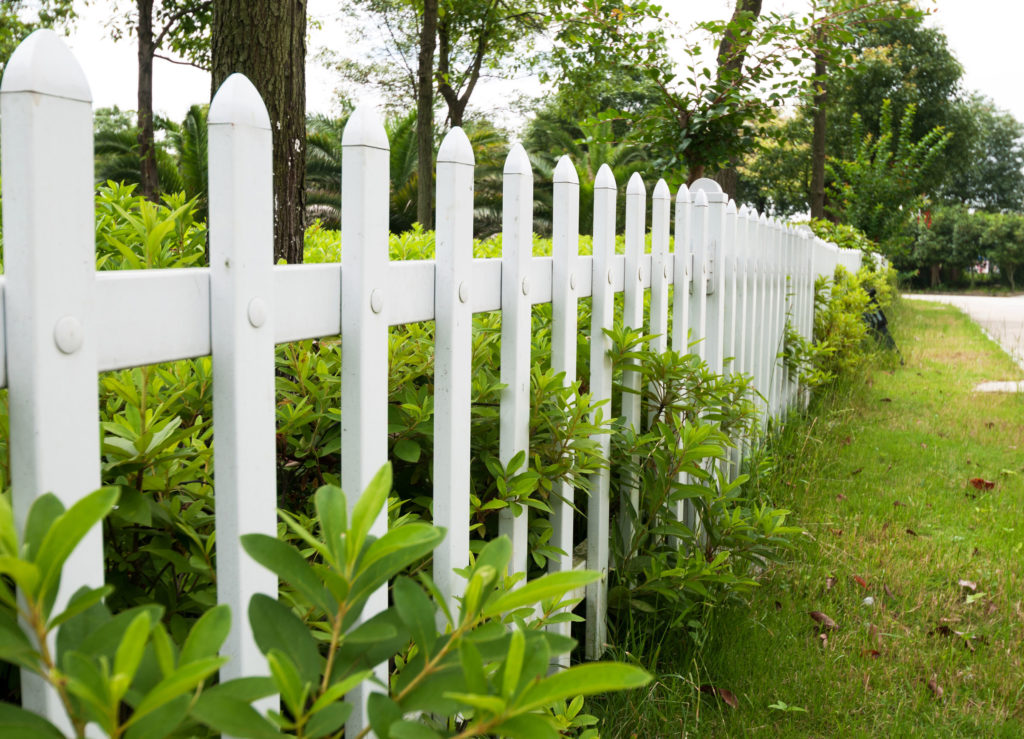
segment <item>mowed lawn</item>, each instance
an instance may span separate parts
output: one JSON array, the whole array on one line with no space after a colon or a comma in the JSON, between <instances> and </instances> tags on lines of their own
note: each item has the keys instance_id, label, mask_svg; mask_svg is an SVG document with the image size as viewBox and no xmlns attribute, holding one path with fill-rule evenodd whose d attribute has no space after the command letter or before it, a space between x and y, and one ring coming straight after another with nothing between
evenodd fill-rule
<instances>
[{"instance_id":1,"label":"mowed lawn","mask_svg":"<svg viewBox=\"0 0 1024 739\"><path fill-rule=\"evenodd\" d=\"M705 736L894 737L925 736L1024 737L1024 395L974 393L973 386L985 380L1021 380L1021 370L957 310L935 304L906 301L896 311L894 332L906 363L875 370L850 394L821 405L814 421L787 429L771 488L775 502L793 510L793 522L807 530L803 542L787 563L768 569L748 613L741 609L717 614L712 640L697 659L700 678L735 694L737 708L708 695L688 707L686 719L670 733Z\"/></svg>"}]
</instances>

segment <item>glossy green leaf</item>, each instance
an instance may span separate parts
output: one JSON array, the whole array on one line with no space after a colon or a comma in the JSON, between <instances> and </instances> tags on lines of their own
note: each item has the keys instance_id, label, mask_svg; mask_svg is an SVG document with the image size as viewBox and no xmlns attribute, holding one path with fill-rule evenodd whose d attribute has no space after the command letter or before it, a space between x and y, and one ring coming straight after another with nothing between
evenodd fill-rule
<instances>
[{"instance_id":1,"label":"glossy green leaf","mask_svg":"<svg viewBox=\"0 0 1024 739\"><path fill-rule=\"evenodd\" d=\"M502 594L487 602L483 610L484 616L490 616L526 606L531 606L546 600L563 596L567 592L599 580L601 576L599 572L584 570L570 570L562 572L550 573L530 581L511 591Z\"/></svg>"},{"instance_id":2,"label":"glossy green leaf","mask_svg":"<svg viewBox=\"0 0 1024 739\"><path fill-rule=\"evenodd\" d=\"M317 698L310 709L309 713L316 713L326 708L333 703L342 700L346 694L372 675L372 670L366 670L348 676L342 680L333 684L322 694Z\"/></svg>"},{"instance_id":3,"label":"glossy green leaf","mask_svg":"<svg viewBox=\"0 0 1024 739\"><path fill-rule=\"evenodd\" d=\"M0 702L0 734L6 739L63 739L63 733L43 718L29 711L6 702Z\"/></svg>"},{"instance_id":4,"label":"glossy green leaf","mask_svg":"<svg viewBox=\"0 0 1024 739\"><path fill-rule=\"evenodd\" d=\"M315 492L314 501L321 528L321 533L323 541L334 560L335 566L341 568L344 561L343 555L342 538L347 528L347 504L346 499L341 489L335 486L322 486Z\"/></svg>"},{"instance_id":5,"label":"glossy green leaf","mask_svg":"<svg viewBox=\"0 0 1024 739\"><path fill-rule=\"evenodd\" d=\"M393 448L393 452L396 457L408 463L415 463L419 461L421 453L420 445L416 441L408 439L400 439L395 444Z\"/></svg>"},{"instance_id":6,"label":"glossy green leaf","mask_svg":"<svg viewBox=\"0 0 1024 739\"><path fill-rule=\"evenodd\" d=\"M151 622L148 613L143 611L134 618L125 631L115 653L113 671L115 676L123 676L123 688L127 689L135 675L142 658L149 635ZM125 692L119 688L114 694L115 700L120 700Z\"/></svg>"},{"instance_id":7,"label":"glossy green leaf","mask_svg":"<svg viewBox=\"0 0 1024 739\"><path fill-rule=\"evenodd\" d=\"M97 588L89 588L84 586L74 593L68 603L67 607L60 613L51 618L48 624L48 629L54 629L100 602L113 592L114 588L110 585Z\"/></svg>"},{"instance_id":8,"label":"glossy green leaf","mask_svg":"<svg viewBox=\"0 0 1024 739\"><path fill-rule=\"evenodd\" d=\"M427 659L431 656L432 649L437 637L435 621L435 609L431 601L420 587L412 580L406 577L399 577L393 584L392 593L396 609L402 621L410 631L414 641Z\"/></svg>"},{"instance_id":9,"label":"glossy green leaf","mask_svg":"<svg viewBox=\"0 0 1024 739\"><path fill-rule=\"evenodd\" d=\"M556 701L569 699L578 695L591 695L610 691L625 690L640 687L647 684L652 678L645 670L629 665L612 662L596 662L578 665L557 673L528 688L516 703L517 710L531 710L544 707Z\"/></svg>"},{"instance_id":10,"label":"glossy green leaf","mask_svg":"<svg viewBox=\"0 0 1024 739\"><path fill-rule=\"evenodd\" d=\"M464 639L459 648L460 661L468 692L478 694L488 692L487 683L483 660L478 649L472 641Z\"/></svg>"},{"instance_id":11,"label":"glossy green leaf","mask_svg":"<svg viewBox=\"0 0 1024 739\"><path fill-rule=\"evenodd\" d=\"M505 658L502 671L502 696L507 700L511 699L515 694L522 668L525 648L525 638L521 630L517 629L512 631L508 652Z\"/></svg>"},{"instance_id":12,"label":"glossy green leaf","mask_svg":"<svg viewBox=\"0 0 1024 739\"><path fill-rule=\"evenodd\" d=\"M5 609L0 609L0 660L12 663L39 672L39 656L28 637L19 624L15 615Z\"/></svg>"},{"instance_id":13,"label":"glossy green leaf","mask_svg":"<svg viewBox=\"0 0 1024 739\"><path fill-rule=\"evenodd\" d=\"M200 659L217 655L224 643L230 630L231 623L229 606L222 604L206 611L195 623L189 633L179 655L179 664L184 665Z\"/></svg>"},{"instance_id":14,"label":"glossy green leaf","mask_svg":"<svg viewBox=\"0 0 1024 739\"><path fill-rule=\"evenodd\" d=\"M193 691L197 686L214 673L226 662L228 658L212 657L195 661L186 665L182 665L170 675L162 680L150 691L141 700L128 723L134 723L150 712L169 702L180 695Z\"/></svg>"},{"instance_id":15,"label":"glossy green leaf","mask_svg":"<svg viewBox=\"0 0 1024 739\"><path fill-rule=\"evenodd\" d=\"M392 479L391 463L387 463L378 471L364 491L360 494L352 508L348 537L346 541L347 561L352 562L361 550L371 528L384 506L391 489Z\"/></svg>"},{"instance_id":16,"label":"glossy green leaf","mask_svg":"<svg viewBox=\"0 0 1024 739\"><path fill-rule=\"evenodd\" d=\"M402 720L402 714L400 708L388 696L381 693L371 693L368 698L367 705L367 712L371 728L377 737L390 737L390 726L394 723Z\"/></svg>"},{"instance_id":17,"label":"glossy green leaf","mask_svg":"<svg viewBox=\"0 0 1024 739\"><path fill-rule=\"evenodd\" d=\"M0 494L0 555L9 556L18 556L18 539L11 505L6 496Z\"/></svg>"},{"instance_id":18,"label":"glossy green leaf","mask_svg":"<svg viewBox=\"0 0 1024 739\"><path fill-rule=\"evenodd\" d=\"M433 729L423 724L407 720L401 720L391 724L390 729L390 739L441 739L442 735Z\"/></svg>"},{"instance_id":19,"label":"glossy green leaf","mask_svg":"<svg viewBox=\"0 0 1024 739\"><path fill-rule=\"evenodd\" d=\"M321 674L323 660L320 655L317 643L306 626L290 608L263 594L257 594L250 600L249 617L256 643L265 655L275 648L288 654L294 661L304 682L316 683Z\"/></svg>"},{"instance_id":20,"label":"glossy green leaf","mask_svg":"<svg viewBox=\"0 0 1024 739\"><path fill-rule=\"evenodd\" d=\"M265 655L275 683L286 705L294 716L300 716L304 711L306 698L311 690L311 683L303 680L293 660L284 652L278 649L272 649Z\"/></svg>"},{"instance_id":21,"label":"glossy green leaf","mask_svg":"<svg viewBox=\"0 0 1024 739\"><path fill-rule=\"evenodd\" d=\"M25 526L22 557L30 561L35 562L44 537L58 517L66 511L62 502L53 493L46 493L35 500L30 507Z\"/></svg>"},{"instance_id":22,"label":"glossy green leaf","mask_svg":"<svg viewBox=\"0 0 1024 739\"><path fill-rule=\"evenodd\" d=\"M87 532L107 515L117 500L118 490L112 486L94 491L75 503L55 520L43 538L35 562L39 568L40 578L38 592L40 599L49 600L48 595L56 593L56 586L60 579L62 567L69 556Z\"/></svg>"},{"instance_id":23,"label":"glossy green leaf","mask_svg":"<svg viewBox=\"0 0 1024 739\"><path fill-rule=\"evenodd\" d=\"M314 715L306 726L305 735L313 739L333 734L342 728L354 708L351 703L334 702Z\"/></svg>"},{"instance_id":24,"label":"glossy green leaf","mask_svg":"<svg viewBox=\"0 0 1024 739\"><path fill-rule=\"evenodd\" d=\"M174 671L175 665L174 646L162 622L157 622L151 633L151 641L155 655L162 677L166 677Z\"/></svg>"},{"instance_id":25,"label":"glossy green leaf","mask_svg":"<svg viewBox=\"0 0 1024 739\"><path fill-rule=\"evenodd\" d=\"M248 534L240 537L244 549L254 560L276 574L294 587L314 605L329 614L336 608L336 604L315 573L312 567L294 547L279 539L262 534Z\"/></svg>"},{"instance_id":26,"label":"glossy green leaf","mask_svg":"<svg viewBox=\"0 0 1024 739\"><path fill-rule=\"evenodd\" d=\"M281 736L276 727L261 715L245 700L223 693L214 693L210 690L203 693L192 707L191 714L197 720L226 735L256 739L274 739Z\"/></svg>"},{"instance_id":27,"label":"glossy green leaf","mask_svg":"<svg viewBox=\"0 0 1024 739\"><path fill-rule=\"evenodd\" d=\"M494 733L510 739L557 739L560 735L557 729L552 725L552 721L545 716L534 714L521 714L512 717L502 722L494 729Z\"/></svg>"},{"instance_id":28,"label":"glossy green leaf","mask_svg":"<svg viewBox=\"0 0 1024 739\"><path fill-rule=\"evenodd\" d=\"M5 555L0 557L0 574L7 575L13 579L16 586L24 593L34 595L38 590L41 577L40 570L34 563L13 556Z\"/></svg>"},{"instance_id":29,"label":"glossy green leaf","mask_svg":"<svg viewBox=\"0 0 1024 739\"><path fill-rule=\"evenodd\" d=\"M447 692L445 696L461 704L496 715L504 713L506 709L506 702L497 696L456 692Z\"/></svg>"}]
</instances>

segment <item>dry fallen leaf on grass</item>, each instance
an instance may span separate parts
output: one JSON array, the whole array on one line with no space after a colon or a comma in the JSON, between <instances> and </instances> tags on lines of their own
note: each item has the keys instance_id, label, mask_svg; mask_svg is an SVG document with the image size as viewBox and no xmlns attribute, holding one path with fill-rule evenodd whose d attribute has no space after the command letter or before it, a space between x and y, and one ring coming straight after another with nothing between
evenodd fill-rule
<instances>
[{"instance_id":1,"label":"dry fallen leaf on grass","mask_svg":"<svg viewBox=\"0 0 1024 739\"><path fill-rule=\"evenodd\" d=\"M941 698L944 692L941 686L939 686L935 678L933 678L928 681L927 685L930 691L934 694L936 698Z\"/></svg>"},{"instance_id":2,"label":"dry fallen leaf on grass","mask_svg":"<svg viewBox=\"0 0 1024 739\"><path fill-rule=\"evenodd\" d=\"M964 579L958 579L957 583L960 588L974 592L977 590L977 584L972 581Z\"/></svg>"},{"instance_id":3,"label":"dry fallen leaf on grass","mask_svg":"<svg viewBox=\"0 0 1024 739\"><path fill-rule=\"evenodd\" d=\"M827 615L819 611L813 611L808 614L813 620L821 624L823 628L833 630L838 630L839 627L835 621Z\"/></svg>"},{"instance_id":4,"label":"dry fallen leaf on grass","mask_svg":"<svg viewBox=\"0 0 1024 739\"><path fill-rule=\"evenodd\" d=\"M907 507L907 504L897 500L893 502L894 507Z\"/></svg>"},{"instance_id":5,"label":"dry fallen leaf on grass","mask_svg":"<svg viewBox=\"0 0 1024 739\"><path fill-rule=\"evenodd\" d=\"M906 531L907 534L913 536L918 536L917 532L910 528L907 528Z\"/></svg>"},{"instance_id":6,"label":"dry fallen leaf on grass","mask_svg":"<svg viewBox=\"0 0 1024 739\"><path fill-rule=\"evenodd\" d=\"M872 641L876 645L881 645L881 632L875 624L870 624L869 629L869 635Z\"/></svg>"},{"instance_id":7,"label":"dry fallen leaf on grass","mask_svg":"<svg viewBox=\"0 0 1024 739\"><path fill-rule=\"evenodd\" d=\"M982 490L992 490L995 486L995 482L986 480L982 478L970 478L969 482L975 489Z\"/></svg>"},{"instance_id":8,"label":"dry fallen leaf on grass","mask_svg":"<svg viewBox=\"0 0 1024 739\"><path fill-rule=\"evenodd\" d=\"M700 686L700 692L703 693L713 695L717 697L734 709L738 709L738 701L735 695L730 691L726 689L720 688L707 684Z\"/></svg>"},{"instance_id":9,"label":"dry fallen leaf on grass","mask_svg":"<svg viewBox=\"0 0 1024 739\"><path fill-rule=\"evenodd\" d=\"M853 579L858 585L864 589L868 589L868 585L866 581L861 577L857 575L853 575Z\"/></svg>"},{"instance_id":10,"label":"dry fallen leaf on grass","mask_svg":"<svg viewBox=\"0 0 1024 739\"><path fill-rule=\"evenodd\" d=\"M837 584L838 580L834 575L827 577L825 582L826 586L826 590L830 590Z\"/></svg>"}]
</instances>

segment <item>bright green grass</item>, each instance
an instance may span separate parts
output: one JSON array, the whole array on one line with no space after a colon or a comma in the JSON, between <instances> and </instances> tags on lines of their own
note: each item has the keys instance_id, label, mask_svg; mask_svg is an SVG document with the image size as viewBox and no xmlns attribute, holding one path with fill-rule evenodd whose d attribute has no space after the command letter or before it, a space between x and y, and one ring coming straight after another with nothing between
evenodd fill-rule
<instances>
[{"instance_id":1,"label":"bright green grass","mask_svg":"<svg viewBox=\"0 0 1024 739\"><path fill-rule=\"evenodd\" d=\"M1020 380L1021 371L967 319L950 307L905 301L894 324L907 365L873 372L850 396L822 401L809 422L792 423L778 443L779 463L770 487L774 502L794 510L793 521L807 533L788 564L768 569L749 607L710 615L711 635L703 649L693 650L683 635L663 640L659 680L642 696L633 693L611 700L605 708L604 736L1024 737L1024 395L973 394L973 385L984 380ZM739 701L737 710L697 691L702 682L731 690ZM810 611L822 611L839 624L824 645ZM996 482L993 490L979 492L968 484L972 477ZM956 584L959 578L976 582L975 593ZM770 709L779 701L807 712ZM931 680L943 691L939 698L929 686Z\"/></svg>"}]
</instances>

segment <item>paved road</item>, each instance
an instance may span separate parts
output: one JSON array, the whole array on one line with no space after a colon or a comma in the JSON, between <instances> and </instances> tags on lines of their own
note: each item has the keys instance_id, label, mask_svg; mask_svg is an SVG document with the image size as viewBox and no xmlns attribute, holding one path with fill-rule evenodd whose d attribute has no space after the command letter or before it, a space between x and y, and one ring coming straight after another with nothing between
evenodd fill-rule
<instances>
[{"instance_id":1,"label":"paved road","mask_svg":"<svg viewBox=\"0 0 1024 739\"><path fill-rule=\"evenodd\" d=\"M1010 297L995 297L956 295L925 295L905 294L904 297L947 303L960 308L985 330L1024 368L1024 296Z\"/></svg>"}]
</instances>

